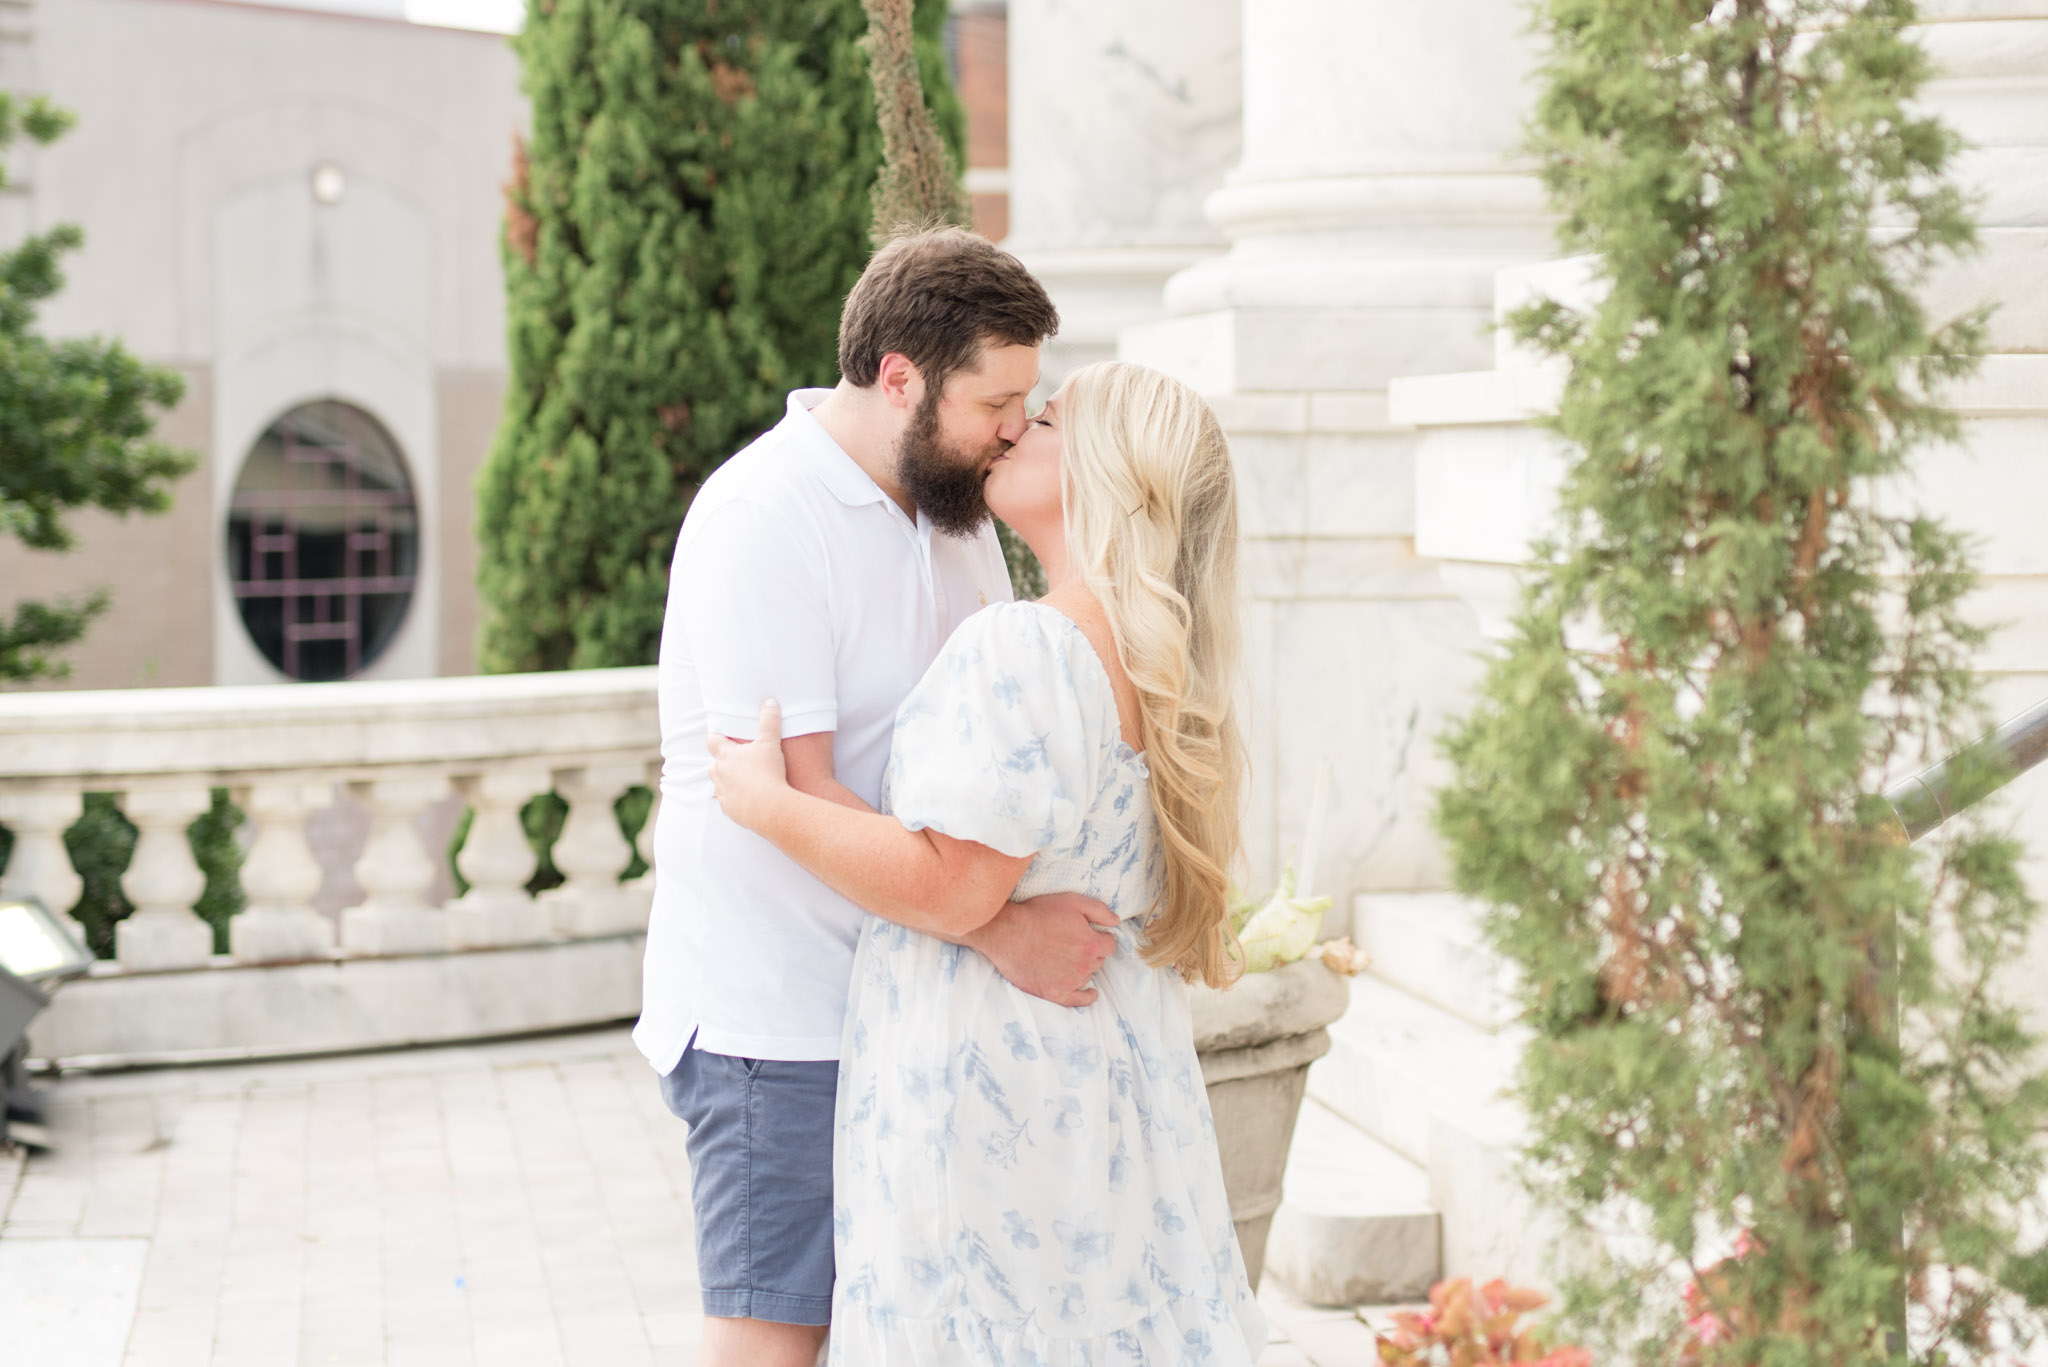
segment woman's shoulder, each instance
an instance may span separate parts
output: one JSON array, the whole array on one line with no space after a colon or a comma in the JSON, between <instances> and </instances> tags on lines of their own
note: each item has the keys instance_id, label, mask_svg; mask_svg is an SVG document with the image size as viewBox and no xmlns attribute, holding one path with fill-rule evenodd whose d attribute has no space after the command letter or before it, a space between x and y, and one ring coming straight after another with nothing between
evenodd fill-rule
<instances>
[{"instance_id":1,"label":"woman's shoulder","mask_svg":"<svg viewBox=\"0 0 2048 1367\"><path fill-rule=\"evenodd\" d=\"M1056 610L1038 602L1027 600L994 604L979 609L963 621L949 639L942 653L962 660L1028 666L1034 662L1049 663L1064 659L1070 643L1065 639L1072 624Z\"/></svg>"}]
</instances>

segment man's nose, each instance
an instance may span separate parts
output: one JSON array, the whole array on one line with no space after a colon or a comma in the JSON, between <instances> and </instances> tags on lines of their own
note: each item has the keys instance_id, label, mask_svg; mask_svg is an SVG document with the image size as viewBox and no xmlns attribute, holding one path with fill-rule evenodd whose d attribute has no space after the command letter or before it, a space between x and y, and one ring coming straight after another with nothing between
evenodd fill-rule
<instances>
[{"instance_id":1,"label":"man's nose","mask_svg":"<svg viewBox=\"0 0 2048 1367\"><path fill-rule=\"evenodd\" d=\"M996 434L1006 447L1013 445L1021 438L1028 424L1024 407L1020 402L1014 410L1006 410Z\"/></svg>"}]
</instances>

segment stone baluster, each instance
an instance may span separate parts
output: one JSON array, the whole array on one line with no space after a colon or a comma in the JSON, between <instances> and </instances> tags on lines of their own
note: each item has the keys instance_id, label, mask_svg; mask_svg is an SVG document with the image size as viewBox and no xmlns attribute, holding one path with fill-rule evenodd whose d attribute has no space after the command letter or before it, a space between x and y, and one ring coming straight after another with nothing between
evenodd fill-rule
<instances>
[{"instance_id":1,"label":"stone baluster","mask_svg":"<svg viewBox=\"0 0 2048 1367\"><path fill-rule=\"evenodd\" d=\"M651 908L655 882L655 837L662 804L660 783L661 763L657 759L648 766L649 773L646 780L653 796L646 819L636 837L635 848L646 865L645 872L629 884L640 897L640 910L643 921Z\"/></svg>"},{"instance_id":2,"label":"stone baluster","mask_svg":"<svg viewBox=\"0 0 2048 1367\"><path fill-rule=\"evenodd\" d=\"M82 795L76 790L42 790L0 793L0 822L12 830L15 841L4 876L0 878L0 898L34 897L53 912L67 913L76 906L84 883L72 866L62 835L82 814Z\"/></svg>"},{"instance_id":3,"label":"stone baluster","mask_svg":"<svg viewBox=\"0 0 2048 1367\"><path fill-rule=\"evenodd\" d=\"M385 778L352 785L352 793L373 817L373 830L353 871L368 895L366 901L341 913L340 938L343 949L364 955L414 954L444 950L450 941L446 914L426 900L437 873L435 858L420 834L418 822L421 812L446 797L451 787L445 776Z\"/></svg>"},{"instance_id":4,"label":"stone baluster","mask_svg":"<svg viewBox=\"0 0 2048 1367\"><path fill-rule=\"evenodd\" d=\"M633 848L620 830L614 806L622 792L644 777L644 762L597 764L560 772L556 786L570 807L552 856L565 877L564 884L541 895L552 913L554 929L562 935L581 938L628 932L644 928L644 909L634 891L623 886L620 878L632 860Z\"/></svg>"},{"instance_id":5,"label":"stone baluster","mask_svg":"<svg viewBox=\"0 0 2048 1367\"><path fill-rule=\"evenodd\" d=\"M242 866L241 881L249 903L229 924L231 953L243 962L274 962L324 958L334 949L334 924L313 907L312 900L322 883L322 870L305 833L308 815L333 803L333 785L286 781L254 784L239 795L239 802L256 826L257 833Z\"/></svg>"},{"instance_id":6,"label":"stone baluster","mask_svg":"<svg viewBox=\"0 0 2048 1367\"><path fill-rule=\"evenodd\" d=\"M530 943L551 939L550 914L524 887L538 865L520 822L520 810L528 800L549 788L550 776L546 768L524 766L496 769L460 781L459 789L472 806L474 817L456 865L472 888L450 905L448 913L448 945L456 949Z\"/></svg>"},{"instance_id":7,"label":"stone baluster","mask_svg":"<svg viewBox=\"0 0 2048 1367\"><path fill-rule=\"evenodd\" d=\"M189 825L211 807L211 790L203 786L131 789L121 801L122 810L139 831L131 862L120 883L135 911L116 926L116 960L128 971L150 971L198 967L208 964L213 948L213 930L192 909L205 888L205 877L193 854L187 832Z\"/></svg>"}]
</instances>

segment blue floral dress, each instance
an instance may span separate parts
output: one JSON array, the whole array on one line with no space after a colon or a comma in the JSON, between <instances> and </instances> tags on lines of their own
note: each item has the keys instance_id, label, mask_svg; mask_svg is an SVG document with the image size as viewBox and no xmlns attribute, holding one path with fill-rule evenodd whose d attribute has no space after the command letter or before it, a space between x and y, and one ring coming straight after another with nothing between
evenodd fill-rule
<instances>
[{"instance_id":1,"label":"blue floral dress","mask_svg":"<svg viewBox=\"0 0 2048 1367\"><path fill-rule=\"evenodd\" d=\"M1140 923L1159 889L1161 861L1144 760L1120 739L1116 701L1102 664L1076 624L1035 602L989 606L962 625L899 712L883 803L911 829L928 828L1032 859L1014 896L1074 891L1099 899L1123 916L1114 953L1094 979L1100 997L1086 1008L1061 1008L1015 989L981 956L874 917L867 921L857 950L839 1084L835 1160L836 1281L830 1363L1069 1367L1127 1364L1250 1367L1267 1337L1234 1235L1183 982L1142 959Z\"/></svg>"}]
</instances>

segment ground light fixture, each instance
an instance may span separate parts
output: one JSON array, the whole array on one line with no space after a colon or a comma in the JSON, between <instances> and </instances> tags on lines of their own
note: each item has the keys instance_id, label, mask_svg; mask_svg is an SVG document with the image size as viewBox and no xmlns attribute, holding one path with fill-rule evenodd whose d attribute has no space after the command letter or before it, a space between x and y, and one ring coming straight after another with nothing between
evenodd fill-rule
<instances>
[{"instance_id":1,"label":"ground light fixture","mask_svg":"<svg viewBox=\"0 0 2048 1367\"><path fill-rule=\"evenodd\" d=\"M67 921L34 898L0 898L0 1145L16 1140L40 1147L49 1147L38 1099L24 1086L25 1034L29 1024L50 1002L50 992L59 981L86 973L94 958Z\"/></svg>"}]
</instances>

